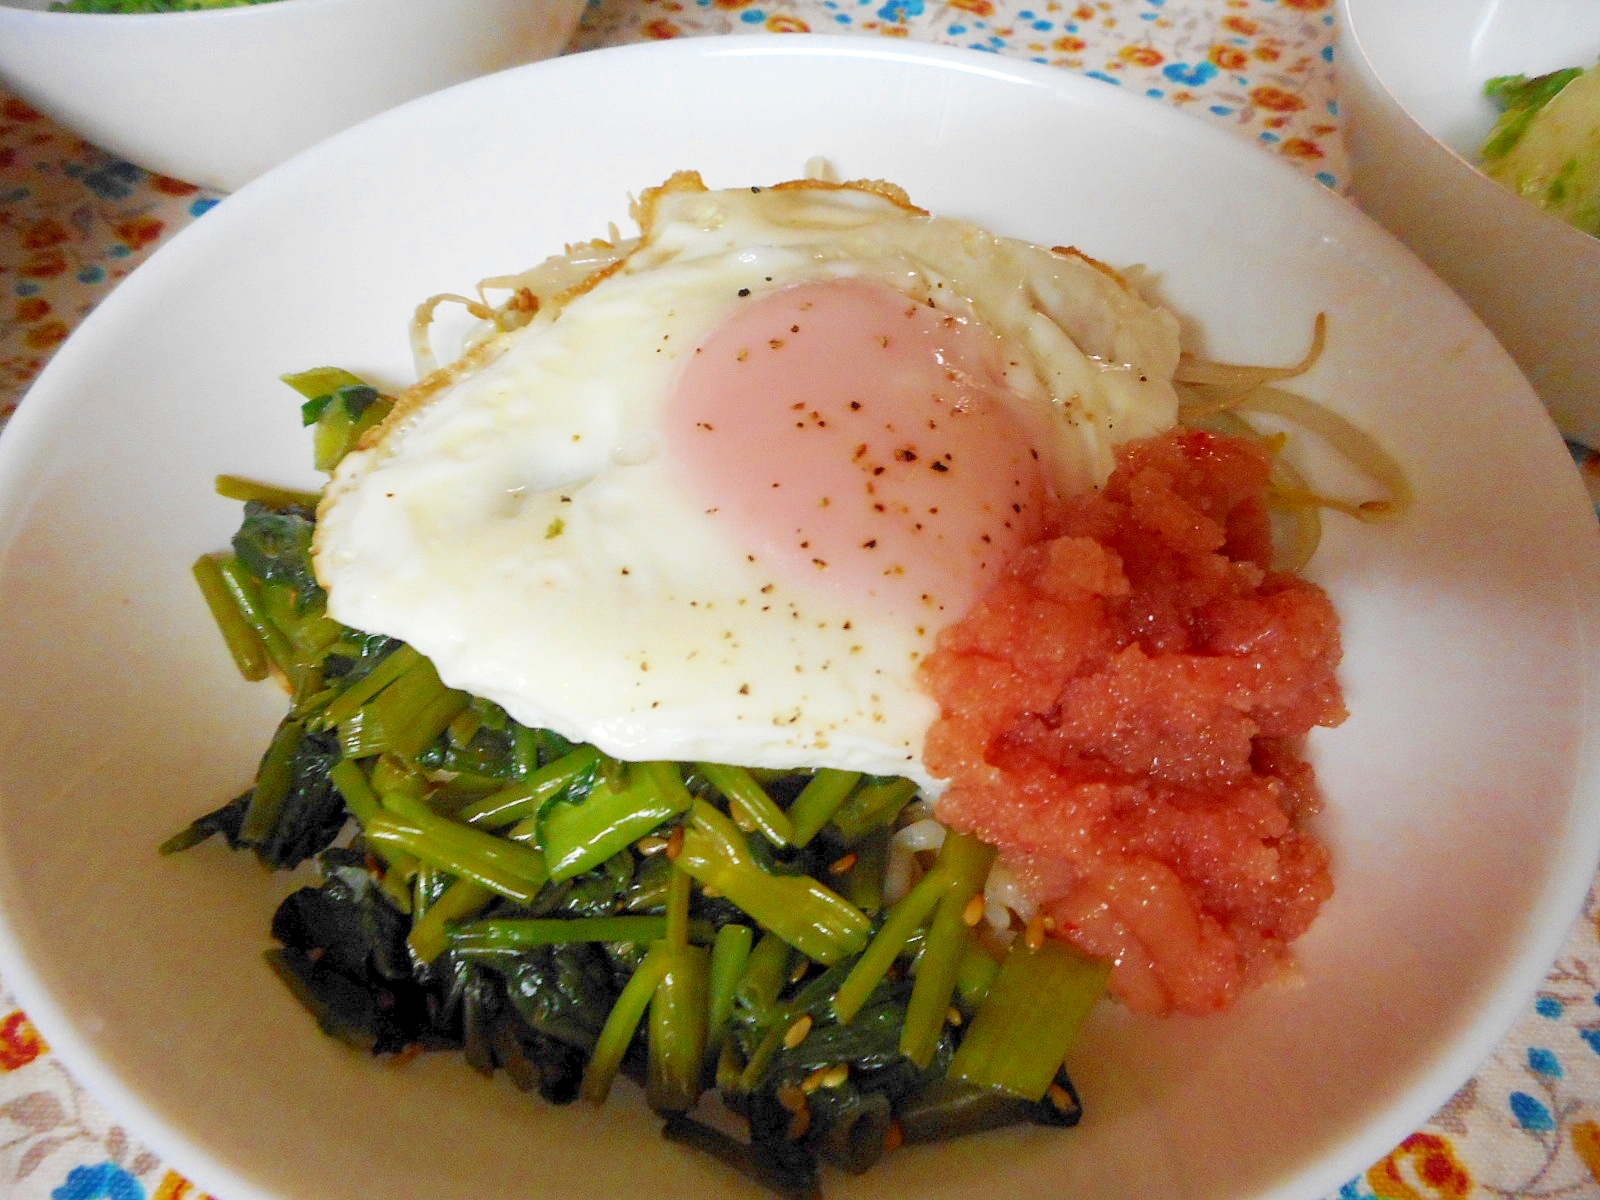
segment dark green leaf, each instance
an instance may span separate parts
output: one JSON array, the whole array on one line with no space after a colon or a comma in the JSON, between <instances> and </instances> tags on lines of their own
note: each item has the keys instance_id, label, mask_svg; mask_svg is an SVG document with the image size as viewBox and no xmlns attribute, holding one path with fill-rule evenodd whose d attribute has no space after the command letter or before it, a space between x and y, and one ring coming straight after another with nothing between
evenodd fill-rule
<instances>
[{"instance_id":1,"label":"dark green leaf","mask_svg":"<svg viewBox=\"0 0 1600 1200\"><path fill-rule=\"evenodd\" d=\"M244 520L232 543L235 553L244 569L263 582L282 584L294 591L299 612L304 613L325 603L325 594L316 579L312 563L311 546L316 514L296 506L276 510L258 501L246 502Z\"/></svg>"}]
</instances>

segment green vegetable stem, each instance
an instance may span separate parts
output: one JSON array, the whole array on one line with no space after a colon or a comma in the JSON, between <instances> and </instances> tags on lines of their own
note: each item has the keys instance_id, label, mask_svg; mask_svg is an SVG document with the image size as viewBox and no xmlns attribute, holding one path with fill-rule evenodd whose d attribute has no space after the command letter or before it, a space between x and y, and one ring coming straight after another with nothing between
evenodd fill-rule
<instances>
[{"instance_id":1,"label":"green vegetable stem","mask_svg":"<svg viewBox=\"0 0 1600 1200\"><path fill-rule=\"evenodd\" d=\"M607 782L598 783L581 803L553 806L544 819L543 840L552 878L561 881L585 872L688 809L693 801L674 763L643 763L634 765L624 786L617 788Z\"/></svg>"},{"instance_id":2,"label":"green vegetable stem","mask_svg":"<svg viewBox=\"0 0 1600 1200\"><path fill-rule=\"evenodd\" d=\"M950 1077L974 1086L995 1089L1026 1100L1037 1101L1044 1098L1081 1027L1104 990L1111 964L1087 958L1063 942L1047 937L1039 947L1030 947L1026 937L1016 938L951 1064Z\"/></svg>"},{"instance_id":3,"label":"green vegetable stem","mask_svg":"<svg viewBox=\"0 0 1600 1200\"><path fill-rule=\"evenodd\" d=\"M863 913L826 886L807 876L775 875L766 871L751 855L744 838L733 822L704 800L696 800L690 811L678 864L704 886L711 888L811 959L824 964L836 963L865 947L871 923Z\"/></svg>"}]
</instances>

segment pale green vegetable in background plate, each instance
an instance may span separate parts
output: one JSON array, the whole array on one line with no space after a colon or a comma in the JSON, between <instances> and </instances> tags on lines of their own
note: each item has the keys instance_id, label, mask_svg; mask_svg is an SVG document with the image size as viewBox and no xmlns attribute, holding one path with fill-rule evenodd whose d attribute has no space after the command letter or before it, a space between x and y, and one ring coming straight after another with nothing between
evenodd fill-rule
<instances>
[{"instance_id":1,"label":"pale green vegetable in background plate","mask_svg":"<svg viewBox=\"0 0 1600 1200\"><path fill-rule=\"evenodd\" d=\"M1484 172L1583 232L1600 236L1600 66L1585 71L1572 69L1530 79L1518 76L1497 78L1486 84L1486 93L1505 110L1483 149Z\"/></svg>"}]
</instances>

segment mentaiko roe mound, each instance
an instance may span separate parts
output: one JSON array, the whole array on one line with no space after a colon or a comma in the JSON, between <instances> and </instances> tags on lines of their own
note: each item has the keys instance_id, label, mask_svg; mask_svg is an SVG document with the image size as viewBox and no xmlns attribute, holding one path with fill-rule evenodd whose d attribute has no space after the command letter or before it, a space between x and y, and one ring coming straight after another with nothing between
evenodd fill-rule
<instances>
[{"instance_id":1,"label":"mentaiko roe mound","mask_svg":"<svg viewBox=\"0 0 1600 1200\"><path fill-rule=\"evenodd\" d=\"M1302 825L1320 803L1302 740L1311 727L1336 725L1346 716L1335 672L1341 655L1337 616L1323 590L1297 576L1272 571L1265 453L1251 443L1193 430L1126 446L1106 487L1070 503L1049 539L1026 548L968 616L945 632L923 667L923 681L942 707L924 750L928 769L951 782L937 808L943 822L996 844L1057 934L1094 956L1114 961L1110 989L1128 1006L1139 1011L1205 1013L1225 1008L1245 989L1278 971L1333 889L1326 850Z\"/></svg>"}]
</instances>

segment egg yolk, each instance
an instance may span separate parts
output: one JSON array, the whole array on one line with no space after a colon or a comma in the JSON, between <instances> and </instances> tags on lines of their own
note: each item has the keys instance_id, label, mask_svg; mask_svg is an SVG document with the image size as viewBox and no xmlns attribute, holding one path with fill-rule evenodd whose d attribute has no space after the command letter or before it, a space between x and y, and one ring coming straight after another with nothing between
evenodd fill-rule
<instances>
[{"instance_id":1,"label":"egg yolk","mask_svg":"<svg viewBox=\"0 0 1600 1200\"><path fill-rule=\"evenodd\" d=\"M696 348L666 409L665 439L694 493L752 556L812 585L872 600L876 609L942 625L967 611L1014 553L1041 536L1047 492L1035 450L1004 396L998 340L981 328L877 281L837 279L799 284L741 301L733 316Z\"/></svg>"}]
</instances>

